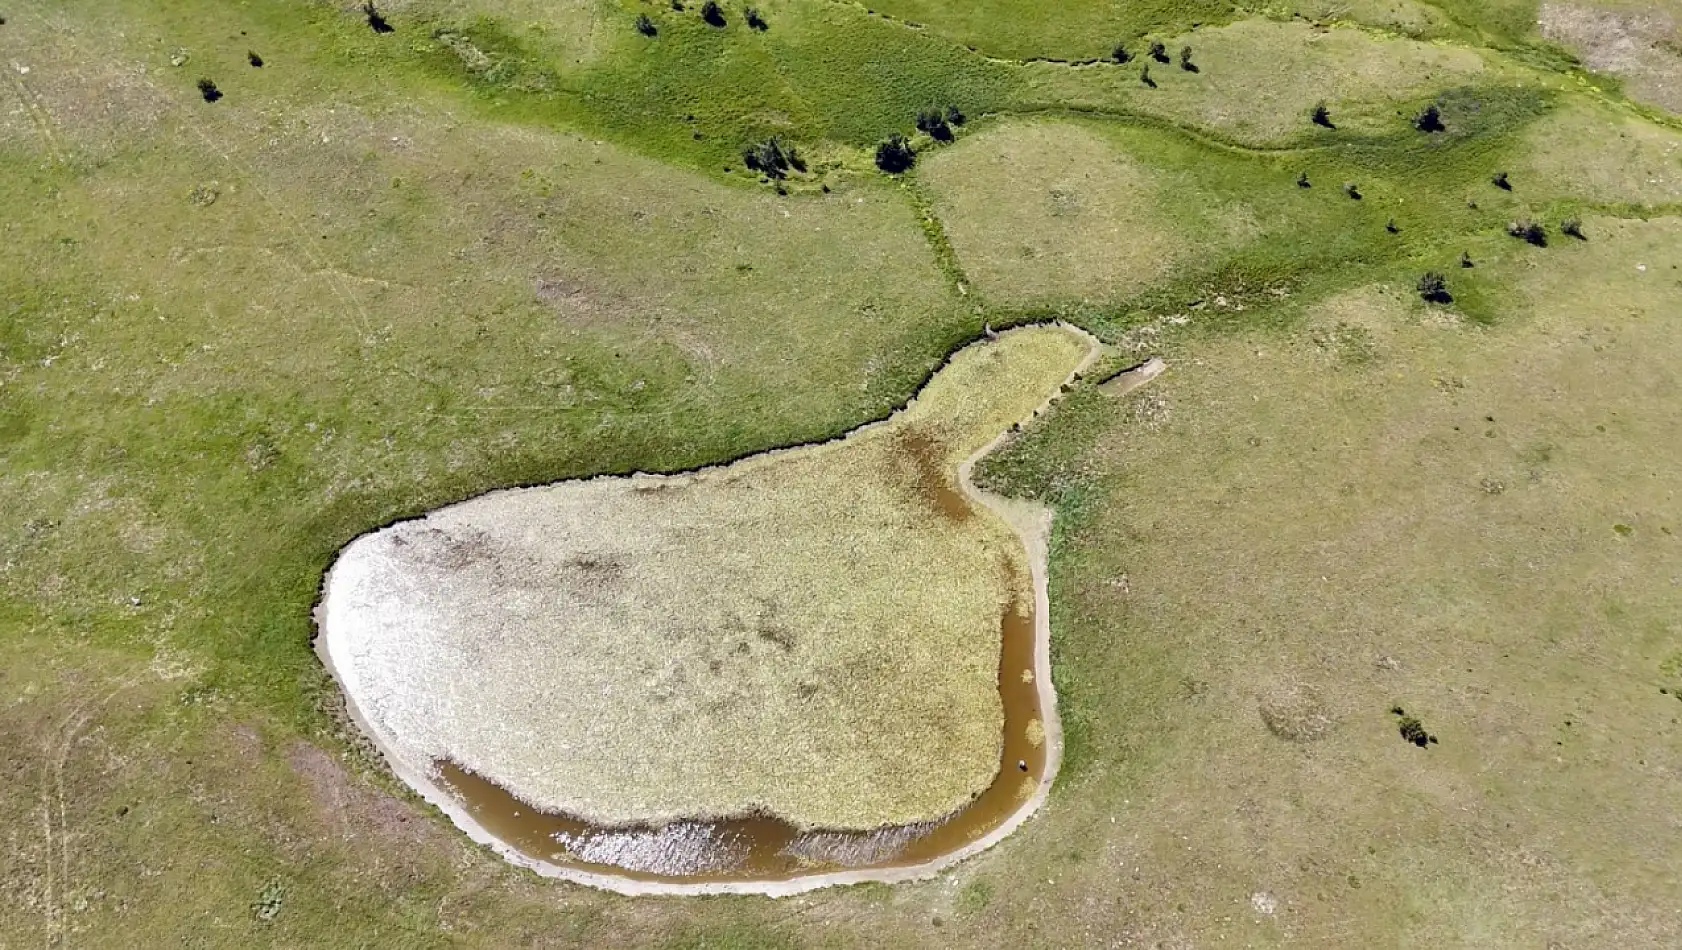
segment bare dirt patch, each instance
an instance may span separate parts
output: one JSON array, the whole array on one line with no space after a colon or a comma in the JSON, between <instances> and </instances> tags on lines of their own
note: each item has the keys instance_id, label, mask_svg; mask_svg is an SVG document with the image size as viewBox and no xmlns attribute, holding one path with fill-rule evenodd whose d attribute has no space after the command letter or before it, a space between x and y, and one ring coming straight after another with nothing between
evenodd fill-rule
<instances>
[{"instance_id":1,"label":"bare dirt patch","mask_svg":"<svg viewBox=\"0 0 1682 950\"><path fill-rule=\"evenodd\" d=\"M346 840L360 837L366 832L393 843L420 844L436 837L438 830L413 807L355 777L339 762L317 746L300 739L287 746L285 762L305 782L320 820Z\"/></svg>"}]
</instances>

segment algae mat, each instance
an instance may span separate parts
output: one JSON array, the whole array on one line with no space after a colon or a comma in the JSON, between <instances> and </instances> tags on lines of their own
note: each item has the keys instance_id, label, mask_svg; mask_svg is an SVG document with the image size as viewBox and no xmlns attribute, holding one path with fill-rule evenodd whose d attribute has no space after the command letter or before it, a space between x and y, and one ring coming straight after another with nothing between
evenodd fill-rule
<instances>
[{"instance_id":1,"label":"algae mat","mask_svg":"<svg viewBox=\"0 0 1682 950\"><path fill-rule=\"evenodd\" d=\"M727 465L674 476L614 476L492 493L364 536L347 546L329 574L321 603L322 649L359 717L401 774L436 801L438 785L489 784L531 807L604 827L676 828L717 819L773 819L813 836L939 825L997 783L1007 731L1000 679L1001 630L1032 618L1043 595L1043 519L998 499L973 507L967 463L1046 403L1095 353L1094 341L1065 326L1016 329L958 352L905 410L836 441L758 455ZM1008 777L1016 801L1029 799L1042 775ZM1037 748L1048 726L1036 716L1014 725ZM464 826L473 822L462 808L446 808ZM813 866L846 866L848 861L818 858ZM868 859L892 856L872 846Z\"/></svg>"}]
</instances>

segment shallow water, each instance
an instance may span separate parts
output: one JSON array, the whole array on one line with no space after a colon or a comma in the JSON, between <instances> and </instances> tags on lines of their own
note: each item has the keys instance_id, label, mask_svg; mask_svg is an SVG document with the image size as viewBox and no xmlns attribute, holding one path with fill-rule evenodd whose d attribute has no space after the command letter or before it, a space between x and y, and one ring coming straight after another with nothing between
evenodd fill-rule
<instances>
[{"instance_id":1,"label":"shallow water","mask_svg":"<svg viewBox=\"0 0 1682 950\"><path fill-rule=\"evenodd\" d=\"M1002 642L999 681L1006 730L998 773L991 785L966 807L939 821L867 831L801 830L776 818L757 816L711 821L679 821L660 826L601 827L567 815L538 812L491 782L446 761L436 762L441 784L489 832L530 858L639 881L697 883L740 880L785 880L823 872L917 865L957 850L1000 826L1038 786L1046 766L1042 708L1034 679L1035 617L1018 609L1032 606L1032 595L1024 594L1017 609L1006 609L1001 619ZM969 502L953 490L967 517Z\"/></svg>"}]
</instances>

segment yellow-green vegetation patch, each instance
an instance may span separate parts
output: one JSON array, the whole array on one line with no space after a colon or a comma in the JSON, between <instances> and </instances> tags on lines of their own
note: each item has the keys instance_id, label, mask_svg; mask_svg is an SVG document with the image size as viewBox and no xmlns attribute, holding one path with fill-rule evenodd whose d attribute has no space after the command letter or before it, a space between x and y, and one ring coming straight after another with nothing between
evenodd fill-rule
<instances>
[{"instance_id":1,"label":"yellow-green vegetation patch","mask_svg":"<svg viewBox=\"0 0 1682 950\"><path fill-rule=\"evenodd\" d=\"M1326 101L1339 128L1355 132L1382 131L1395 121L1394 100L1423 97L1433 91L1487 79L1484 59L1471 50L1374 35L1357 29L1315 27L1305 23L1253 19L1163 39L1170 63L1150 61L1145 42L1130 44L1127 64L1102 64L1076 70L1041 63L1022 67L1030 88L1021 94L1024 101L1059 108L1126 108L1191 124L1249 144L1262 144L1297 138L1308 129L1308 113L1317 102ZM1182 69L1177 60L1179 48L1190 46L1195 72ZM1148 67L1152 86L1141 81L1141 71Z\"/></svg>"},{"instance_id":2,"label":"yellow-green vegetation patch","mask_svg":"<svg viewBox=\"0 0 1682 950\"><path fill-rule=\"evenodd\" d=\"M618 5L610 0L410 0L402 5L390 4L389 9L431 23L471 23L493 18L511 38L535 45L542 44L555 58L556 64L564 68L590 65L602 59L627 33L623 26L629 21ZM444 36L455 41L450 45L470 71L481 71L494 65L490 55L474 47L470 38Z\"/></svg>"},{"instance_id":3,"label":"yellow-green vegetation patch","mask_svg":"<svg viewBox=\"0 0 1682 950\"><path fill-rule=\"evenodd\" d=\"M1513 171L1513 186L1520 197L1573 198L1596 202L1651 206L1673 205L1682 200L1682 134L1604 106L1580 101L1559 108L1537 121L1527 130L1520 163Z\"/></svg>"},{"instance_id":4,"label":"yellow-green vegetation patch","mask_svg":"<svg viewBox=\"0 0 1682 950\"><path fill-rule=\"evenodd\" d=\"M1416 37L1431 35L1450 28L1453 23L1450 17L1438 8L1416 0L1304 0L1293 5L1292 14L1314 21L1348 21Z\"/></svg>"},{"instance_id":5,"label":"yellow-green vegetation patch","mask_svg":"<svg viewBox=\"0 0 1682 950\"><path fill-rule=\"evenodd\" d=\"M764 455L688 475L612 477L494 493L361 538L346 548L330 573L323 604L323 635L346 693L390 752L413 769L450 759L534 804L607 824L768 813L805 827L864 829L930 820L956 811L993 781L1004 727L998 684L1001 617L1033 609L1024 550L1008 525L959 496L956 467L1052 394L1088 352L1086 339L1064 328L1034 326L960 351L905 411L836 442Z\"/></svg>"},{"instance_id":6,"label":"yellow-green vegetation patch","mask_svg":"<svg viewBox=\"0 0 1682 950\"><path fill-rule=\"evenodd\" d=\"M1081 125L1061 122L1030 122L1004 125L981 132L929 157L922 175L934 196L934 207L967 275L988 298L1006 305L1048 301L1111 300L1136 291L1161 275L1184 247L1156 214L1157 173L1136 163L1103 136Z\"/></svg>"}]
</instances>

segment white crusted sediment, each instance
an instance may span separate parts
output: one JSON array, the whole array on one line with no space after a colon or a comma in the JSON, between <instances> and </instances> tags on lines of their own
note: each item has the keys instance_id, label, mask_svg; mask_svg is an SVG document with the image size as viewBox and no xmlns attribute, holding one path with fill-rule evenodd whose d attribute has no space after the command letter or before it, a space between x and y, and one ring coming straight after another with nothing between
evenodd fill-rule
<instances>
[{"instance_id":1,"label":"white crusted sediment","mask_svg":"<svg viewBox=\"0 0 1682 950\"><path fill-rule=\"evenodd\" d=\"M358 705L358 696L363 694L343 639L333 636L323 605L317 608L317 652L345 694L350 715L377 746L396 775L447 816L473 840L493 849L507 860L546 876L629 895L678 895L745 894L787 896L830 886L870 882L893 883L926 879L1000 842L1044 805L1060 765L1063 741L1050 668L1050 617L1047 568L1052 511L1044 506L994 495L977 488L972 479L973 466L1010 436L1005 430L958 466L958 483L966 496L998 515L1017 536L1025 552L1034 593L1035 641L1033 655L1035 683L1044 720L1046 760L1036 788L1001 822L979 839L917 865L824 872L779 879L691 882L639 879L533 858L487 831L449 791L441 786L429 762L411 761L381 732ZM1082 330L1059 322L1060 327L1081 337L1088 351L1064 382L1071 382L1087 370L1101 353L1101 343ZM324 591L331 588L344 564L336 563L325 580ZM1058 398L1056 389L1026 419L1037 415ZM885 424L886 420L864 426L854 432Z\"/></svg>"}]
</instances>

